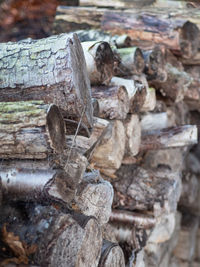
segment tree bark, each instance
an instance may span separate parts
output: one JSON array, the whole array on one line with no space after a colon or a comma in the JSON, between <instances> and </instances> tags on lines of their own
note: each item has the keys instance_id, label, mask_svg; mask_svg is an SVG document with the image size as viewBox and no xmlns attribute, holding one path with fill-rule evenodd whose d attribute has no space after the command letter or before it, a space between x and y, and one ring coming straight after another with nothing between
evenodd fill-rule
<instances>
[{"instance_id":1,"label":"tree bark","mask_svg":"<svg viewBox=\"0 0 200 267\"><path fill-rule=\"evenodd\" d=\"M123 252L119 245L117 243L113 243L109 241L105 240L103 240L101 255L98 267L125 267L125 261Z\"/></svg>"},{"instance_id":2,"label":"tree bark","mask_svg":"<svg viewBox=\"0 0 200 267\"><path fill-rule=\"evenodd\" d=\"M98 171L92 171L94 172L86 173L84 176L82 182L78 185L76 194L75 199L75 203L78 208L80 212L88 216L92 216L96 217L97 220L100 225L102 225L108 222L111 212L111 208L114 194L112 186L109 182L102 179Z\"/></svg>"},{"instance_id":3,"label":"tree bark","mask_svg":"<svg viewBox=\"0 0 200 267\"><path fill-rule=\"evenodd\" d=\"M113 77L111 80L111 86L122 86L126 87L128 94L130 105L129 109L129 113L137 113L142 110L141 109L145 102L146 97L147 93L146 83L144 84L140 79L139 81L137 77L134 78L136 79L126 79L117 77Z\"/></svg>"},{"instance_id":4,"label":"tree bark","mask_svg":"<svg viewBox=\"0 0 200 267\"><path fill-rule=\"evenodd\" d=\"M123 86L108 86L110 87L104 86L101 86L97 87L92 87L92 97L97 99L98 101L100 110L99 111L99 116L100 118L109 119L125 119L129 110L129 99L127 89Z\"/></svg>"},{"instance_id":5,"label":"tree bark","mask_svg":"<svg viewBox=\"0 0 200 267\"><path fill-rule=\"evenodd\" d=\"M85 216L80 214L74 214L72 215L63 213L51 207L36 206L33 210L28 211L28 219L23 220L17 216L15 222L3 213L1 217L1 224L3 228L3 236L4 244L6 244L10 249L12 245L12 239L9 244L8 234L12 232L15 236L19 237L19 241L24 248L24 255L18 255L16 250L12 250L17 258L24 256L22 263L34 262L40 266L88 266L88 262L92 266L97 266L100 258L101 251L102 237L101 230L96 220L92 217ZM32 248L32 254L30 257L28 252L28 249ZM1 254L3 252L1 248Z\"/></svg>"},{"instance_id":6,"label":"tree bark","mask_svg":"<svg viewBox=\"0 0 200 267\"><path fill-rule=\"evenodd\" d=\"M1 116L0 125L0 157L2 158L41 159L46 158L54 153L62 153L65 147L65 125L61 114L57 106L52 104L50 105L46 104L42 101L26 101L22 102L4 102L0 103L0 112Z\"/></svg>"},{"instance_id":7,"label":"tree bark","mask_svg":"<svg viewBox=\"0 0 200 267\"><path fill-rule=\"evenodd\" d=\"M81 115L83 117L82 121L86 124L88 128L92 128L92 109L90 85L87 73L85 61L81 46L77 36L74 34L72 35L65 34L57 36L52 36L46 39L36 40L27 39L16 43L4 43L0 44L1 52L0 56L2 64L0 66L0 75L1 79L0 92L0 102L11 101L34 100L42 100L46 103L53 103L63 110L65 117L80 120Z\"/></svg>"},{"instance_id":8,"label":"tree bark","mask_svg":"<svg viewBox=\"0 0 200 267\"><path fill-rule=\"evenodd\" d=\"M127 34L132 40L132 45L140 46L141 42L143 46L147 43L149 45L153 45L160 44L165 46L171 50L176 54L184 58L190 58L195 56L198 51L199 43L198 39L199 33L198 27L187 19L179 18L164 16L155 10L151 11L146 10L146 12L137 10L130 10L122 11L110 10L86 7L85 8L81 7L77 8L58 7L55 21L55 25L59 23L64 31L72 31L77 29L100 28L104 31L110 32L112 35L117 34Z\"/></svg>"},{"instance_id":9,"label":"tree bark","mask_svg":"<svg viewBox=\"0 0 200 267\"><path fill-rule=\"evenodd\" d=\"M129 76L134 74L141 75L144 70L145 64L143 55L141 49L137 47L128 47L126 48L122 48L115 50L114 51L115 54L119 61L119 62L117 67L115 67L115 75L118 76Z\"/></svg>"},{"instance_id":10,"label":"tree bark","mask_svg":"<svg viewBox=\"0 0 200 267\"><path fill-rule=\"evenodd\" d=\"M85 42L81 43L86 61L87 70L89 75L90 81L92 85L99 85L103 84L108 85L113 75L114 59L114 55L110 46L108 42L102 41L91 41L89 42Z\"/></svg>"}]
</instances>

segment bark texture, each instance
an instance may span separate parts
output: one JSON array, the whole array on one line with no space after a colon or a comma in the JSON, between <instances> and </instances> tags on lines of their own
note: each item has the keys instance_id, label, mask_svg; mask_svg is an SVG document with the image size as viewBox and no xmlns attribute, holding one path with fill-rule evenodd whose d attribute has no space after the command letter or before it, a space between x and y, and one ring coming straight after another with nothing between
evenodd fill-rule
<instances>
[{"instance_id":1,"label":"bark texture","mask_svg":"<svg viewBox=\"0 0 200 267\"><path fill-rule=\"evenodd\" d=\"M83 121L90 129L92 126L92 109L90 85L87 73L85 61L82 49L78 38L74 33L73 35L63 34L64 35L53 36L39 40L34 40L28 39L15 43L1 43L0 46L1 53L0 54L1 63L0 68L0 93L1 91L0 101L42 100L46 103L53 103L63 110L66 117L72 117L79 120L83 112Z\"/></svg>"}]
</instances>

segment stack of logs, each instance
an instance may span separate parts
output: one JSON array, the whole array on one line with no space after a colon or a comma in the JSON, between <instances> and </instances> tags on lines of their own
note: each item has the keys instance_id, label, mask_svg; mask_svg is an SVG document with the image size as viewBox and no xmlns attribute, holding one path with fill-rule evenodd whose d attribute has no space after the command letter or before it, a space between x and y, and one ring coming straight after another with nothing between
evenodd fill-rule
<instances>
[{"instance_id":1,"label":"stack of logs","mask_svg":"<svg viewBox=\"0 0 200 267\"><path fill-rule=\"evenodd\" d=\"M58 7L52 32L59 35L36 41L29 39L14 43L0 43L0 159L0 201L1 205L0 218L1 235L0 244L0 258L2 266L29 265L45 266L138 267L171 267L188 266L197 267L200 263L200 230L199 226L200 204L200 163L198 157L200 153L197 130L199 122L200 98L199 86L200 82L200 62L198 52L200 48L200 32L196 24L184 16L184 11L167 14L160 10L131 9L122 11L102 8L80 7Z\"/></svg>"}]
</instances>

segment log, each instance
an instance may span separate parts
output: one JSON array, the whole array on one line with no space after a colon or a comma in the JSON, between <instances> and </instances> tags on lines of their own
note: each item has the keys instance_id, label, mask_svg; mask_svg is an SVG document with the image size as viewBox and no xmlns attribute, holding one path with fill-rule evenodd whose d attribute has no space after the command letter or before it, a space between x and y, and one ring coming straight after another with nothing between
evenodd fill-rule
<instances>
[{"instance_id":1,"label":"log","mask_svg":"<svg viewBox=\"0 0 200 267\"><path fill-rule=\"evenodd\" d=\"M126 135L125 156L126 157L132 157L138 154L140 149L141 137L141 128L138 116L136 115L131 115L127 117L127 118L124 122L125 131Z\"/></svg>"},{"instance_id":2,"label":"log","mask_svg":"<svg viewBox=\"0 0 200 267\"><path fill-rule=\"evenodd\" d=\"M0 112L1 116L0 123L0 158L10 158L33 159L43 159L48 157L54 153L62 153L65 148L65 125L61 114L57 106L52 104L46 104L42 101L21 101L19 102L0 102Z\"/></svg>"},{"instance_id":3,"label":"log","mask_svg":"<svg viewBox=\"0 0 200 267\"><path fill-rule=\"evenodd\" d=\"M142 133L140 151L153 150L169 148L173 148L187 146L197 144L197 126L193 125L184 125L182 126L172 127L159 130L154 130Z\"/></svg>"},{"instance_id":4,"label":"log","mask_svg":"<svg viewBox=\"0 0 200 267\"><path fill-rule=\"evenodd\" d=\"M143 132L150 130L158 130L163 128L167 128L169 126L168 123L168 119L167 112L162 112L158 113L149 113L142 115L141 114L141 118L140 122L142 131Z\"/></svg>"},{"instance_id":5,"label":"log","mask_svg":"<svg viewBox=\"0 0 200 267\"><path fill-rule=\"evenodd\" d=\"M55 22L55 29L59 23L64 31L72 31L78 29L99 28L112 34L112 35L119 34L127 34L132 40L132 45L140 46L141 42L144 47L146 41L149 46L159 44L164 45L176 54L184 58L193 58L198 51L199 43L198 37L199 35L199 30L197 26L186 18L179 18L164 16L158 12L157 13L154 7L153 12L148 10L144 11L136 10L129 10L121 11L101 9L89 7L78 7L74 8L66 7L58 7Z\"/></svg>"},{"instance_id":6,"label":"log","mask_svg":"<svg viewBox=\"0 0 200 267\"><path fill-rule=\"evenodd\" d=\"M122 86L126 87L128 94L130 105L129 109L129 113L138 113L141 109L145 102L146 97L147 93L147 87L148 85L144 82L143 84L143 78L142 81L137 78L139 77L135 77L135 79L126 79L118 77L113 77L111 80L111 86Z\"/></svg>"},{"instance_id":7,"label":"log","mask_svg":"<svg viewBox=\"0 0 200 267\"><path fill-rule=\"evenodd\" d=\"M126 35L115 35L113 36L106 33L102 31L96 29L93 29L89 30L79 30L74 32L78 35L80 41L82 42L93 41L101 41L108 42L111 46L115 46L118 48L129 47L131 39Z\"/></svg>"},{"instance_id":8,"label":"log","mask_svg":"<svg viewBox=\"0 0 200 267\"><path fill-rule=\"evenodd\" d=\"M92 85L96 85L103 84L108 85L113 75L114 59L114 55L110 46L108 42L102 41L91 41L89 42L85 42L81 43L86 61L87 71Z\"/></svg>"},{"instance_id":9,"label":"log","mask_svg":"<svg viewBox=\"0 0 200 267\"><path fill-rule=\"evenodd\" d=\"M172 64L167 63L165 67L166 67L167 74L167 78L166 82L158 83L160 82L154 82L153 84L156 89L160 91L162 95L171 99L172 101L179 102L182 100L183 100L184 96L192 82L192 80L191 76L187 74L187 73L176 68L171 65Z\"/></svg>"},{"instance_id":10,"label":"log","mask_svg":"<svg viewBox=\"0 0 200 267\"><path fill-rule=\"evenodd\" d=\"M54 36L39 40L35 40L27 39L16 43L12 42L0 44L0 48L1 52L0 56L1 60L0 71L1 80L0 89L0 102L11 101L34 100L42 100L46 103L53 103L63 110L64 117L73 118L79 121L81 116L83 121L88 128L92 128L92 107L90 86L84 56L78 37L74 34L70 35L66 34Z\"/></svg>"},{"instance_id":11,"label":"log","mask_svg":"<svg viewBox=\"0 0 200 267\"><path fill-rule=\"evenodd\" d=\"M114 1L116 0L112 0L108 2L104 0L103 1L97 0L93 1L87 0L80 0L80 6L92 6L105 7L122 8L130 8L141 7L152 4L156 0L144 0L140 1L136 0L128 1L130 0L123 0L125 1L120 0Z\"/></svg>"},{"instance_id":12,"label":"log","mask_svg":"<svg viewBox=\"0 0 200 267\"><path fill-rule=\"evenodd\" d=\"M156 92L154 88L150 87L146 87L147 91L144 103L141 109L141 112L145 112L152 111L155 109L156 105Z\"/></svg>"},{"instance_id":13,"label":"log","mask_svg":"<svg viewBox=\"0 0 200 267\"><path fill-rule=\"evenodd\" d=\"M141 49L137 47L125 47L127 48L122 48L115 50L114 51L115 54L119 61L119 63L117 67L115 67L115 75L124 77L125 76L129 76L135 74L140 75L144 71L145 65L144 58Z\"/></svg>"},{"instance_id":14,"label":"log","mask_svg":"<svg viewBox=\"0 0 200 267\"><path fill-rule=\"evenodd\" d=\"M113 243L109 241L105 240L103 240L101 255L98 267L125 267L125 261L123 252L119 245L117 243Z\"/></svg>"},{"instance_id":15,"label":"log","mask_svg":"<svg viewBox=\"0 0 200 267\"><path fill-rule=\"evenodd\" d=\"M122 165L120 169L116 172L117 180L112 182L115 194L114 195L113 207L117 207L119 209L126 209L132 211L149 211L154 212L154 216L158 216L163 213L172 212L176 211L177 203L180 196L181 190L181 182L179 173L169 171L167 168L160 168L156 171L139 167L135 165Z\"/></svg>"},{"instance_id":16,"label":"log","mask_svg":"<svg viewBox=\"0 0 200 267\"><path fill-rule=\"evenodd\" d=\"M83 156L76 157L73 160L73 155L71 155L71 159L66 168L65 169L56 167L49 162L49 160L43 160L39 161L27 160L22 161L18 160L11 160L13 161L4 160L1 164L0 176L2 183L2 187L4 198L8 200L13 201L20 200L29 202L30 201L35 201L40 203L45 202L49 203L57 201L67 204L69 206L73 200L74 200L77 188L77 184L82 181L83 175L86 169L86 161Z\"/></svg>"},{"instance_id":17,"label":"log","mask_svg":"<svg viewBox=\"0 0 200 267\"><path fill-rule=\"evenodd\" d=\"M6 250L12 250L12 254L23 263L28 264L28 262L41 266L88 266L89 262L93 267L98 266L98 262L100 257L101 251L102 237L101 230L95 218L77 214L70 215L69 213L63 213L51 207L36 206L33 210L31 208L28 212L28 217L22 220L15 212L16 216L15 223L9 216L8 211L6 217L4 212L2 210L1 223L1 227L3 234L4 247L1 247L1 255L5 255ZM21 252L12 239L9 239L9 234L18 238L18 246L22 247ZM8 248L5 249L6 244Z\"/></svg>"},{"instance_id":18,"label":"log","mask_svg":"<svg viewBox=\"0 0 200 267\"><path fill-rule=\"evenodd\" d=\"M125 119L129 110L129 100L128 93L125 87L123 86L108 86L110 87L104 86L93 87L95 86L92 87L92 97L97 99L99 104L99 116L100 118L109 119Z\"/></svg>"},{"instance_id":19,"label":"log","mask_svg":"<svg viewBox=\"0 0 200 267\"><path fill-rule=\"evenodd\" d=\"M113 196L114 194L112 186L109 182L102 179L98 171L92 171L94 172L85 173L85 174L82 181L77 187L77 189L75 197L75 203L81 213L86 215L89 216L93 216L97 219L99 224L102 225L108 222L111 212L111 208L113 200Z\"/></svg>"}]
</instances>

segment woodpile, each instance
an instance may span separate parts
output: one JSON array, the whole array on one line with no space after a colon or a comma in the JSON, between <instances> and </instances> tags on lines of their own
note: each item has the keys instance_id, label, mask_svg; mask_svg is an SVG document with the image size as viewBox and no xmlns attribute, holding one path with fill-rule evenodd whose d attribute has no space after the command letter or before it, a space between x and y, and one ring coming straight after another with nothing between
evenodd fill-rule
<instances>
[{"instance_id":1,"label":"woodpile","mask_svg":"<svg viewBox=\"0 0 200 267\"><path fill-rule=\"evenodd\" d=\"M58 6L52 32L58 35L39 40L28 39L14 43L0 43L0 57L3 63L0 67L1 82L0 87L0 217L0 266L45 266L138 267L161 267L198 266L200 262L200 170L198 134L200 109L199 72L200 24L191 21L192 11L186 16L187 4L180 5L182 12L176 12L176 18L172 13L170 20L162 10L142 7L148 2L155 2L154 7L163 6L162 1L110 1L112 5L123 10L107 9L105 1L92 1L96 7L90 7L91 1L79 1L83 7Z\"/></svg>"}]
</instances>

